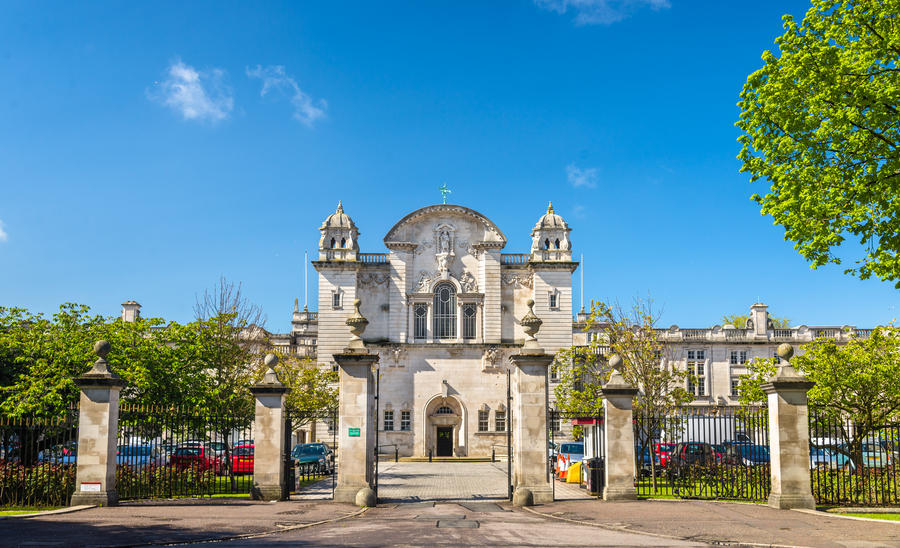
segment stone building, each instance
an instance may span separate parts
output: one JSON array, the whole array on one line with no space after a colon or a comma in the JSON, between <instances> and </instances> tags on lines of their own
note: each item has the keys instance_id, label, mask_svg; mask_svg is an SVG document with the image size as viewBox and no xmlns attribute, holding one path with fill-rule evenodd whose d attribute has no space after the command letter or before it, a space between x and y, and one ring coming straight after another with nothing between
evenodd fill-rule
<instances>
[{"instance_id":1,"label":"stone building","mask_svg":"<svg viewBox=\"0 0 900 548\"><path fill-rule=\"evenodd\" d=\"M379 405L380 444L396 444L403 455L425 455L430 451L439 456L487 455L494 444L504 444L507 408L507 356L520 348L526 338L518 321L528 312L528 300L533 300L534 312L544 321L537 340L549 353L572 344L572 273L578 265L573 260L568 224L550 206L531 231L532 245L529 254L504 254L507 238L496 224L477 211L459 205L427 206L402 217L383 238L387 253L361 253L358 244L358 228L340 205L320 226L319 257L313 264L318 273L317 361L324 366L332 365L332 356L346 348L350 335L345 322L358 299L369 324L363 336L369 350L380 354Z\"/></svg>"}]
</instances>

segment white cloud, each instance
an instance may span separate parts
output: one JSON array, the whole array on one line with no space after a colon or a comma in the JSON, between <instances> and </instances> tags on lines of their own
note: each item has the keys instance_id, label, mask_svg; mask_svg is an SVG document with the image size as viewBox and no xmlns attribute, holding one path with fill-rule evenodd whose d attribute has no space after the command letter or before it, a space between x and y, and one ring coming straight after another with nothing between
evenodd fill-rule
<instances>
[{"instance_id":1,"label":"white cloud","mask_svg":"<svg viewBox=\"0 0 900 548\"><path fill-rule=\"evenodd\" d=\"M625 19L641 8L648 7L654 10L665 9L671 6L668 0L534 0L535 4L540 8L560 14L564 14L570 11L575 15L574 21L578 25L593 25L597 24L608 25Z\"/></svg>"},{"instance_id":2,"label":"white cloud","mask_svg":"<svg viewBox=\"0 0 900 548\"><path fill-rule=\"evenodd\" d=\"M0 220L0 242L6 242L8 239L8 235L6 231L4 229L4 225L2 220Z\"/></svg>"},{"instance_id":3,"label":"white cloud","mask_svg":"<svg viewBox=\"0 0 900 548\"><path fill-rule=\"evenodd\" d=\"M185 120L192 120L216 122L226 119L230 114L234 105L232 90L225 83L225 70L215 68L204 71L199 71L177 59L168 69L166 79L155 84L159 87L148 93L151 98L181 114Z\"/></svg>"},{"instance_id":4,"label":"white cloud","mask_svg":"<svg viewBox=\"0 0 900 548\"><path fill-rule=\"evenodd\" d=\"M257 65L255 69L247 68L246 73L248 77L261 79L263 83L260 95L264 96L273 90L290 96L290 100L294 108L294 118L305 125L311 127L315 121L326 116L327 102L323 99L314 100L301 89L294 78L286 74L284 66L279 65L265 66Z\"/></svg>"},{"instance_id":5,"label":"white cloud","mask_svg":"<svg viewBox=\"0 0 900 548\"><path fill-rule=\"evenodd\" d=\"M569 164L566 168L568 182L578 189L579 187L594 188L597 186L598 178L598 168L587 168L583 169L579 168L574 164Z\"/></svg>"}]
</instances>

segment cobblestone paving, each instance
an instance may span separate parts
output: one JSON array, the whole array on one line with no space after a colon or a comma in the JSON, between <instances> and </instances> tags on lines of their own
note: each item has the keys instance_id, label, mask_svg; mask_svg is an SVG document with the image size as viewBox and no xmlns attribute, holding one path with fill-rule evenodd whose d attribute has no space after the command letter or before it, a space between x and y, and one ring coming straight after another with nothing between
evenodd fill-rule
<instances>
[{"instance_id":1,"label":"cobblestone paving","mask_svg":"<svg viewBox=\"0 0 900 548\"><path fill-rule=\"evenodd\" d=\"M383 462L379 464L378 493L380 501L426 501L449 500L507 500L507 463L452 462L430 463L387 463ZM575 485L556 482L556 499L561 500L570 500L588 498L584 490Z\"/></svg>"},{"instance_id":2,"label":"cobblestone paving","mask_svg":"<svg viewBox=\"0 0 900 548\"><path fill-rule=\"evenodd\" d=\"M506 463L457 462L424 463L412 462L383 462L379 464L378 485L378 496L381 501L405 501L470 500L507 500L507 475Z\"/></svg>"}]
</instances>

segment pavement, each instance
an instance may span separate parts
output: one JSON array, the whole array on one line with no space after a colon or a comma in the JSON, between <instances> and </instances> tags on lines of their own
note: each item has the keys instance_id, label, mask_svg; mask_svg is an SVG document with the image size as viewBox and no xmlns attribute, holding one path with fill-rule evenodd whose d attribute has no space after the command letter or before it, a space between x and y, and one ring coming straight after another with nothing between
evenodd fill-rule
<instances>
[{"instance_id":1,"label":"pavement","mask_svg":"<svg viewBox=\"0 0 900 548\"><path fill-rule=\"evenodd\" d=\"M378 507L363 511L351 505L333 503L330 499L331 483L327 480L310 486L290 501L269 503L238 499L189 499L128 502L114 508L94 508L72 513L40 516L0 521L0 546L107 546L176 545L210 542L232 546L528 546L693 546L718 545L841 547L900 546L900 523L862 521L816 512L774 510L763 505L704 501L663 501L605 502L589 497L575 485L554 482L558 501L525 509L512 508L505 499L506 463L389 463L381 463L379 478L381 500Z\"/></svg>"}]
</instances>

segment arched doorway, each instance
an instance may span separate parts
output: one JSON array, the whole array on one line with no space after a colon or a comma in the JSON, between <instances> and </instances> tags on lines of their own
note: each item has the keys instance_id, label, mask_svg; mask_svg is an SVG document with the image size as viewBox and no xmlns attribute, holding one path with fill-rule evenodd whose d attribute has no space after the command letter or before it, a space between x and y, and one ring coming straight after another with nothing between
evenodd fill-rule
<instances>
[{"instance_id":1,"label":"arched doorway","mask_svg":"<svg viewBox=\"0 0 900 548\"><path fill-rule=\"evenodd\" d=\"M423 456L431 455L435 457L458 457L467 455L466 419L465 408L458 399L453 396L436 395L426 403L424 411L424 447Z\"/></svg>"}]
</instances>

